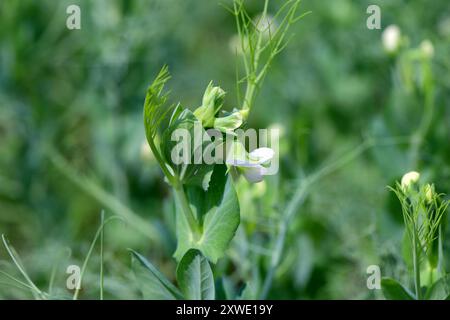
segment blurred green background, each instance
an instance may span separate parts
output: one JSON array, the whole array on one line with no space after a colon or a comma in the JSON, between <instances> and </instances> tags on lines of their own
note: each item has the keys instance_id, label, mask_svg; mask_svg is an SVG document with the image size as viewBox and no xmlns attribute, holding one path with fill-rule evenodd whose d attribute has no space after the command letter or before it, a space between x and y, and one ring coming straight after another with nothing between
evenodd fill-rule
<instances>
[{"instance_id":1,"label":"blurred green background","mask_svg":"<svg viewBox=\"0 0 450 320\"><path fill-rule=\"evenodd\" d=\"M409 170L417 170L441 192L450 193L450 3L446 0L389 1L303 0L300 12L313 11L292 27L293 38L271 68L250 117L249 127L258 128L276 127L281 129L280 173L260 184L249 185L243 181L238 186L241 207L242 224L228 254L215 268L217 281L227 290L242 291L246 283L245 298L259 297L274 254L281 254L268 297L275 299L375 299L383 297L379 291L368 290L366 269L370 265L379 265L383 275L395 276L407 283L407 269L401 257L402 219L399 205L387 187ZM173 77L170 82L171 98L193 108L200 105L202 93L211 79L228 92L226 105L231 109L236 100L236 69L241 67L233 45L236 34L233 16L215 0L129 0L64 1L2 0L0 4L0 233L6 235L21 257L30 277L42 289L62 298L72 295L65 287L67 265L81 265L100 222L100 213L125 216L125 222L110 222L105 232L105 297L112 299L140 298L130 267L129 247L146 256L172 280L176 266L171 256L175 247L173 199L158 167L145 145L142 108L146 88L163 64L168 64ZM416 159L410 157L412 146L409 139L419 128L427 93L434 97L432 121L426 131ZM98 299L99 254L97 246L88 267L80 298ZM293 218L286 221L286 209L295 197L305 178L330 164L334 169L309 186L304 198L295 207ZM381 39L383 28L392 24L398 25L405 40L397 54L386 54ZM0 274L0 298L32 298L30 293L13 285L9 279ZM434 45L434 56L425 62L409 61L406 57L426 38ZM371 4L379 4L382 14L382 30L371 30L366 27L367 7ZM67 30L66 25L66 7L77 3L81 9L81 30ZM2 245L0 249L0 269L21 278ZM423 63L432 69L432 90L423 88ZM248 0L247 5L250 15L255 17L262 11L262 1ZM285 250L277 251L276 242L286 226ZM269 12L275 13L284 1L271 1Z\"/></svg>"}]
</instances>

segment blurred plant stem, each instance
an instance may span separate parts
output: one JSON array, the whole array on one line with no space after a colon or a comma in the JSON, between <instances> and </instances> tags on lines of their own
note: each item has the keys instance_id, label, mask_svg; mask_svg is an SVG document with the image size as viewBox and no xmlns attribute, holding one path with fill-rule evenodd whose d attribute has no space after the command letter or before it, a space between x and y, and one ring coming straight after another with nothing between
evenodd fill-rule
<instances>
[{"instance_id":1,"label":"blurred plant stem","mask_svg":"<svg viewBox=\"0 0 450 320\"><path fill-rule=\"evenodd\" d=\"M412 165L411 169L417 168L419 164L420 156L420 150L422 147L426 136L429 130L432 123L434 113L435 103L434 99L435 95L433 76L431 68L431 63L428 57L420 57L421 61L421 65L423 80L423 84L422 88L423 94L423 106L424 108L420 123L416 131L411 138L411 149L410 147L411 161Z\"/></svg>"},{"instance_id":2,"label":"blurred plant stem","mask_svg":"<svg viewBox=\"0 0 450 320\"><path fill-rule=\"evenodd\" d=\"M386 146L398 144L405 144L409 142L409 137L394 137L376 141L374 138L368 138L358 146L348 153L301 180L286 208L284 212L276 239L270 263L269 269L263 283L260 299L266 299L269 293L275 273L281 261L282 253L284 249L287 232L292 220L299 208L303 203L307 196L310 188L312 186L326 176L335 172L343 167L361 155L370 148L378 146Z\"/></svg>"},{"instance_id":3,"label":"blurred plant stem","mask_svg":"<svg viewBox=\"0 0 450 320\"><path fill-rule=\"evenodd\" d=\"M98 238L102 238L103 232L105 225L112 221L118 219L122 219L117 216L112 216L104 220L103 211L101 217L101 224L96 233L92 241L89 249L82 266L78 283L73 296L73 300L77 300L80 292L82 280L88 263ZM100 277L100 283L101 285L100 290L101 294L101 298L103 298L103 287L102 289L103 281L103 268L101 268ZM103 258L103 247L101 247L101 255ZM100 262L103 263L103 261Z\"/></svg>"},{"instance_id":4,"label":"blurred plant stem","mask_svg":"<svg viewBox=\"0 0 450 320\"><path fill-rule=\"evenodd\" d=\"M102 229L101 227L100 242L100 300L103 300L104 296L104 231L105 219L105 215L104 210L102 210L101 215L101 223Z\"/></svg>"},{"instance_id":5,"label":"blurred plant stem","mask_svg":"<svg viewBox=\"0 0 450 320\"><path fill-rule=\"evenodd\" d=\"M48 298L46 293L40 290L34 283L31 279L26 271L24 266L19 256L12 246L10 246L9 242L4 234L2 234L2 240L5 247L10 257L22 275L25 279L27 283L24 283L7 274L2 272L4 274L9 278L15 281L21 285L30 289L35 299L44 300Z\"/></svg>"},{"instance_id":6,"label":"blurred plant stem","mask_svg":"<svg viewBox=\"0 0 450 320\"><path fill-rule=\"evenodd\" d=\"M159 231L149 222L127 207L114 196L103 189L90 179L79 174L60 154L53 150L48 149L46 153L51 162L57 170L88 195L92 197L113 213L124 218L124 220L146 237L155 242L160 243Z\"/></svg>"}]
</instances>

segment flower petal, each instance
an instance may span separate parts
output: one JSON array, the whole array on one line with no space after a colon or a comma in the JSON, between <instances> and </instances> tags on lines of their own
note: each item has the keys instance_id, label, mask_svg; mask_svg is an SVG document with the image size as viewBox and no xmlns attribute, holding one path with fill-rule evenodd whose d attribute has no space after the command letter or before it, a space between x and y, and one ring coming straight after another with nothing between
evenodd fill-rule
<instances>
[{"instance_id":1,"label":"flower petal","mask_svg":"<svg viewBox=\"0 0 450 320\"><path fill-rule=\"evenodd\" d=\"M247 181L251 183L255 183L263 181L264 177L264 176L267 172L266 168L260 165L259 165L252 167L248 167L244 169L241 169L242 172Z\"/></svg>"},{"instance_id":2,"label":"flower petal","mask_svg":"<svg viewBox=\"0 0 450 320\"><path fill-rule=\"evenodd\" d=\"M253 150L249 155L249 156L251 160L257 161L258 164L263 164L269 161L274 157L275 153L273 149L265 147L264 147Z\"/></svg>"}]
</instances>

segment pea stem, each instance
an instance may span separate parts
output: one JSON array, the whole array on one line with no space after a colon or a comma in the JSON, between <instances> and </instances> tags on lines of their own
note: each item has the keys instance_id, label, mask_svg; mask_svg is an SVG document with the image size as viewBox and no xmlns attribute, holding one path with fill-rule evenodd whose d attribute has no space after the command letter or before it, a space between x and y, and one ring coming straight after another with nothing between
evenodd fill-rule
<instances>
[{"instance_id":1,"label":"pea stem","mask_svg":"<svg viewBox=\"0 0 450 320\"><path fill-rule=\"evenodd\" d=\"M182 184L177 184L179 185L174 186L175 194L178 201L178 203L189 225L190 229L194 236L199 237L201 234L201 228L196 219L192 211L188 201L184 190Z\"/></svg>"},{"instance_id":2,"label":"pea stem","mask_svg":"<svg viewBox=\"0 0 450 320\"><path fill-rule=\"evenodd\" d=\"M418 247L417 238L417 234L414 226L413 231L412 246L413 253L412 251L413 257L413 265L414 277L414 281L416 296L417 300L421 300L421 293L420 274L420 270L419 257L417 247Z\"/></svg>"}]
</instances>

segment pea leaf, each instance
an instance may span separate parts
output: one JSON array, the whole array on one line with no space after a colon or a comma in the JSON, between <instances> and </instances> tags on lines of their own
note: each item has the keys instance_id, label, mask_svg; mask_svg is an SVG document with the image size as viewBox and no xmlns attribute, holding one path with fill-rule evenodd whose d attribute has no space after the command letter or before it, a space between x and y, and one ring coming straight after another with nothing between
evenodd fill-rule
<instances>
[{"instance_id":1,"label":"pea leaf","mask_svg":"<svg viewBox=\"0 0 450 320\"><path fill-rule=\"evenodd\" d=\"M179 290L152 264L143 256L133 250L130 250L133 258L132 267L136 280L143 295L144 299L157 300L168 300L183 299L183 296Z\"/></svg>"},{"instance_id":2,"label":"pea leaf","mask_svg":"<svg viewBox=\"0 0 450 320\"><path fill-rule=\"evenodd\" d=\"M168 128L164 131L161 146L166 160L170 165L183 184L192 185L200 185L205 191L208 187L213 168L213 164L206 164L204 160L204 154L211 151L215 147L213 143L199 121L190 110L186 109L182 110L180 105L175 110L170 121ZM174 159L174 157L179 157L179 159Z\"/></svg>"},{"instance_id":3,"label":"pea leaf","mask_svg":"<svg viewBox=\"0 0 450 320\"><path fill-rule=\"evenodd\" d=\"M191 233L185 217L177 205L177 234L178 242L177 249L174 255L177 260L180 260L187 251L192 248L200 250L211 262L215 263L223 255L235 233L240 221L240 215L238 199L233 185L230 179L227 180L226 171L226 166L222 165L216 165L211 178L209 189L205 191L197 187L190 187L187 191L192 210L196 215L198 220L202 222L203 231L201 237L197 239Z\"/></svg>"},{"instance_id":4,"label":"pea leaf","mask_svg":"<svg viewBox=\"0 0 450 320\"><path fill-rule=\"evenodd\" d=\"M145 130L147 139L151 144L153 140L161 123L169 112L170 112L173 107L174 106L168 107L165 106L168 98L168 93L163 93L163 90L166 83L170 78L170 75L167 66L164 66L160 71L155 79L149 87L148 87L143 109Z\"/></svg>"},{"instance_id":5,"label":"pea leaf","mask_svg":"<svg viewBox=\"0 0 450 320\"><path fill-rule=\"evenodd\" d=\"M383 293L386 299L393 300L414 300L415 298L413 294L401 284L395 280L391 278L383 278L381 281L381 285Z\"/></svg>"},{"instance_id":6,"label":"pea leaf","mask_svg":"<svg viewBox=\"0 0 450 320\"><path fill-rule=\"evenodd\" d=\"M190 249L183 257L177 267L177 281L185 297L185 298L193 300L214 300L215 296L215 292L214 279L212 271L208 261L198 250Z\"/></svg>"},{"instance_id":7,"label":"pea leaf","mask_svg":"<svg viewBox=\"0 0 450 320\"><path fill-rule=\"evenodd\" d=\"M450 277L448 276L444 276L434 283L428 290L425 297L428 300L448 300L450 297Z\"/></svg>"}]
</instances>

